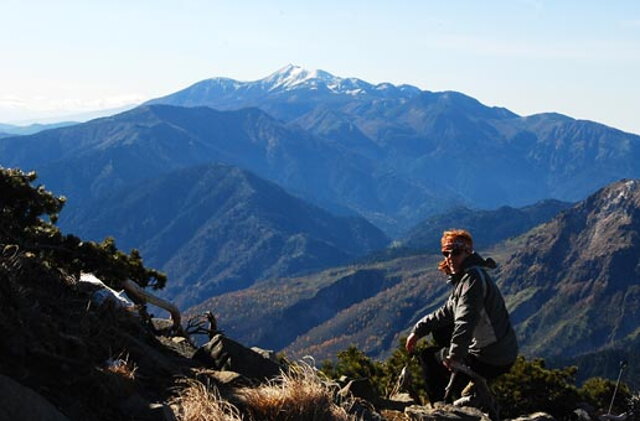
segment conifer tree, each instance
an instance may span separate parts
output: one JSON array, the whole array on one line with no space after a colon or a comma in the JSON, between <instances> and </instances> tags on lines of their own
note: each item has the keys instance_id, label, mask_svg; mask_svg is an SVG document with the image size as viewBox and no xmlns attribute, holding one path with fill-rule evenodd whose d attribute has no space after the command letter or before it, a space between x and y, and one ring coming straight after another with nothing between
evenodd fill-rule
<instances>
[{"instance_id":1,"label":"conifer tree","mask_svg":"<svg viewBox=\"0 0 640 421\"><path fill-rule=\"evenodd\" d=\"M163 273L145 267L140 253L134 249L128 254L118 250L113 238L107 238L101 242L84 241L71 234L63 234L55 224L66 201L65 197L59 197L48 191L41 185L33 186L37 176L35 172L26 173L19 169L8 169L0 167L0 244L4 247L18 247L21 251L33 253L53 267L57 267L71 275L78 275L82 272L92 272L113 288L120 288L121 283L129 279L144 287L163 288L166 282L166 277Z\"/></svg>"}]
</instances>

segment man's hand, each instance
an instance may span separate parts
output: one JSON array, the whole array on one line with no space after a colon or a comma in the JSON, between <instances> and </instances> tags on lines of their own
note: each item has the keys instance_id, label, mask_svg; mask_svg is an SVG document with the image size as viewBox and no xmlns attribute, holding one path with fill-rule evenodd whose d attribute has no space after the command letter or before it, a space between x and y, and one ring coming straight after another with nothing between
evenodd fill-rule
<instances>
[{"instance_id":1,"label":"man's hand","mask_svg":"<svg viewBox=\"0 0 640 421\"><path fill-rule=\"evenodd\" d=\"M413 354L414 349L416 344L418 340L419 339L415 333L411 333L408 337L406 341L405 347L409 355Z\"/></svg>"}]
</instances>

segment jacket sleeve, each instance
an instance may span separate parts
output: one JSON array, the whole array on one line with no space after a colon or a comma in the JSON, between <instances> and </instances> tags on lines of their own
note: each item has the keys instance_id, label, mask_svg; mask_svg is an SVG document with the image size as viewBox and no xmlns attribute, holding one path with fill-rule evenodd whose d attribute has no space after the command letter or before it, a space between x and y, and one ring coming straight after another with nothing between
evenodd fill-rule
<instances>
[{"instance_id":1,"label":"jacket sleeve","mask_svg":"<svg viewBox=\"0 0 640 421\"><path fill-rule=\"evenodd\" d=\"M461 281L459 287L461 291L455 307L454 317L454 325L448 357L453 360L458 361L462 361L466 356L473 337L474 330L480 320L484 299L484 293L483 280L480 274L475 270L468 273Z\"/></svg>"},{"instance_id":2,"label":"jacket sleeve","mask_svg":"<svg viewBox=\"0 0 640 421\"><path fill-rule=\"evenodd\" d=\"M411 332L415 334L419 339L434 330L444 326L453 324L454 319L453 316L453 303L450 297L440 308L419 320L414 326Z\"/></svg>"}]
</instances>

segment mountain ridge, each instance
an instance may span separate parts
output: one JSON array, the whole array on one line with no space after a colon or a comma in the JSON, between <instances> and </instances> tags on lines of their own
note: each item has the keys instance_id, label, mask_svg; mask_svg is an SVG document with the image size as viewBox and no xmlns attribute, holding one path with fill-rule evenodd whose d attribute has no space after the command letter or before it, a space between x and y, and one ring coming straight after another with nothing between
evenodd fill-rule
<instances>
[{"instance_id":1,"label":"mountain ridge","mask_svg":"<svg viewBox=\"0 0 640 421\"><path fill-rule=\"evenodd\" d=\"M502 107L488 107L463 93L416 91L382 98L322 93L307 86L309 81L336 77L290 67L298 76L286 77L286 69L270 76L269 87L279 83L296 88L269 95L255 82L245 82L265 95L235 90L233 81L225 79L228 98L210 92L180 91L198 97L188 104L174 97L177 104L189 105L210 100L235 111L214 111L209 108L148 105L113 117L17 139L9 137L0 142L0 159L4 164L39 169L43 180L56 190L83 201L82 192L104 193L112 186L120 188L129 181L156 176L167 169L210 162L224 162L241 166L286 188L293 193L336 213L359 213L394 237L427 217L459 205L490 210L505 205L519 207L548 198L575 202L616 179L640 177L640 137L595 123L550 113L523 118ZM156 102L168 101L169 95Z\"/></svg>"},{"instance_id":2,"label":"mountain ridge","mask_svg":"<svg viewBox=\"0 0 640 421\"><path fill-rule=\"evenodd\" d=\"M143 181L106 197L100 197L80 211L71 212L67 220L80 228L75 232L89 239L100 240L106 236L114 236L121 247L141 249L149 263L166 271L172 279L164 294L181 306L204 300L209 296L246 287L267 278L311 271L346 262L369 251L385 246L388 240L384 234L364 219L356 217L337 217L288 194L280 187L239 168L224 164L208 164L177 170L150 181Z\"/></svg>"},{"instance_id":3,"label":"mountain ridge","mask_svg":"<svg viewBox=\"0 0 640 421\"><path fill-rule=\"evenodd\" d=\"M437 253L440 248L440 235L444 230L454 227L466 229L474 233L476 239L475 246L480 249L490 247L511 237L519 235L540 224L547 221L560 212L572 206L571 203L550 199L519 208L504 206L494 210L473 210L466 207L455 208L444 214L436 215L425 220L410 230L400 242L401 247L423 250Z\"/></svg>"},{"instance_id":4,"label":"mountain ridge","mask_svg":"<svg viewBox=\"0 0 640 421\"><path fill-rule=\"evenodd\" d=\"M254 81L241 81L225 77L216 77L203 80L191 85L186 88L175 93L148 101L144 104L164 103L171 104L171 96L175 95L185 100L201 103L203 97L187 99L186 93L195 89L201 89L207 96L212 93L241 92L255 98L263 96L301 89L312 89L322 93L328 93L340 95L357 96L367 95L381 98L400 95L411 95L421 91L416 87L405 84L397 86L387 82L374 85L357 78L344 78L335 76L323 70L309 70L290 64L265 77Z\"/></svg>"},{"instance_id":5,"label":"mountain ridge","mask_svg":"<svg viewBox=\"0 0 640 421\"><path fill-rule=\"evenodd\" d=\"M556 113L544 113L522 117L502 107L489 107L471 97L455 91L434 92L414 90L409 95L381 98L326 95L302 83L296 85L295 93L256 97L239 90L225 97L203 92L199 100L203 105L231 109L246 106L257 106L287 124L294 124L329 142L342 144L349 150L379 162L376 167L394 177L408 179L412 185L437 187L437 194L451 197L469 206L491 209L502 205L521 206L551 198L566 201L578 201L605 185L618 179L640 177L640 170L635 163L640 155L640 136L628 133L586 120L578 120ZM181 100L181 95L197 95L198 88L192 87L152 101L183 105L196 105L197 101L187 103ZM394 224L389 221L372 219L368 217L390 233ZM399 210L394 219L401 220L410 210ZM404 230L419 220L414 216L409 224L403 224ZM246 85L259 86L261 79ZM313 72L298 69L299 73L309 74Z\"/></svg>"},{"instance_id":6,"label":"mountain ridge","mask_svg":"<svg viewBox=\"0 0 640 421\"><path fill-rule=\"evenodd\" d=\"M41 178L49 187L72 198L71 207L75 206L73 200L82 201L102 195L136 181L161 175L169 170L212 162L224 162L242 167L279 184L306 200L338 213L365 214L371 220L388 220L388 227L397 223L390 214L401 208L411 209L415 212L431 212L431 208L445 205L455 198L432 191L431 187L375 171L372 160L335 143L329 143L299 128L286 126L261 110L254 108L231 111L219 111L206 107L187 108L164 105L149 105L118 115L66 128L51 130L29 136L4 138L0 145L0 162L6 166L17 166L38 170Z\"/></svg>"}]
</instances>

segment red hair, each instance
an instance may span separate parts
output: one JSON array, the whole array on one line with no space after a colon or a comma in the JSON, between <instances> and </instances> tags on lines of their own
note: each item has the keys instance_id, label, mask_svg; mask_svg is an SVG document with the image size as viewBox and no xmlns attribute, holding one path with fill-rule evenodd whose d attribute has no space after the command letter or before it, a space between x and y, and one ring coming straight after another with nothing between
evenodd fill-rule
<instances>
[{"instance_id":1,"label":"red hair","mask_svg":"<svg viewBox=\"0 0 640 421\"><path fill-rule=\"evenodd\" d=\"M452 229L450 230L444 231L441 240L441 247L443 251L446 250L461 249L470 253L473 251L473 240L471 235L468 231L461 229ZM445 258L438 265L438 269L448 275L450 274L450 270Z\"/></svg>"}]
</instances>

